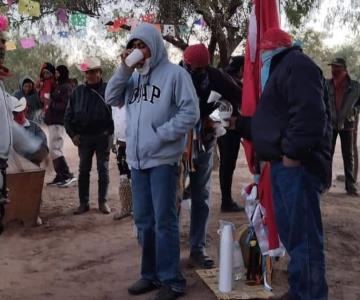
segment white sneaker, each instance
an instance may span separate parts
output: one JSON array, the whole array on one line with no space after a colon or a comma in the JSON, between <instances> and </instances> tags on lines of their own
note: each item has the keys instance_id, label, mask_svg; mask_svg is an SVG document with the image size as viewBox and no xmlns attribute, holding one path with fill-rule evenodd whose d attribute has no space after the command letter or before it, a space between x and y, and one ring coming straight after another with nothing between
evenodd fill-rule
<instances>
[{"instance_id":1,"label":"white sneaker","mask_svg":"<svg viewBox=\"0 0 360 300\"><path fill-rule=\"evenodd\" d=\"M72 177L70 178L69 178L65 180L57 185L58 187L65 188L71 185L72 183L77 181L77 178L76 177Z\"/></svg>"}]
</instances>

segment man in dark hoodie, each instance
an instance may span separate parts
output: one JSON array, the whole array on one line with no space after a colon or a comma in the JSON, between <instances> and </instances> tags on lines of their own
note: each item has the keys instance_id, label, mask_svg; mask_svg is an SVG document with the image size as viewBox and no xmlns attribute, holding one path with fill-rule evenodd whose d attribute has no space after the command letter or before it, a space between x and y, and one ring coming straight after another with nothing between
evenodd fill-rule
<instances>
[{"instance_id":1,"label":"man in dark hoodie","mask_svg":"<svg viewBox=\"0 0 360 300\"><path fill-rule=\"evenodd\" d=\"M169 62L163 38L155 27L149 24L141 24L135 30L128 41L126 49L122 54L123 61L109 82L106 92L106 102L114 106L126 106L126 153L127 161L131 169L134 217L142 250L141 278L127 290L134 295L147 292L162 286L152 300L172 300L184 293L185 281L180 271L180 252L179 229L176 202L176 190L179 173L179 162L185 147L186 134L194 125L198 119L199 113L196 94L189 75L180 67ZM136 52L138 56L137 60L130 64L127 58L131 54L133 58ZM126 66L125 60L131 65Z\"/></svg>"},{"instance_id":2,"label":"man in dark hoodie","mask_svg":"<svg viewBox=\"0 0 360 300\"><path fill-rule=\"evenodd\" d=\"M331 161L331 129L330 106L325 88L325 81L321 71L311 59L303 53L298 46L293 46L291 37L285 32L278 29L269 29L264 35L261 41L260 48L262 52L262 64L261 81L263 92L252 121L252 139L256 154L259 160L270 161L273 198L277 227L280 238L290 257L288 267L289 291L280 297L273 297L269 299L288 300L328 300L328 289L325 276L325 263L322 224L320 206L320 194L324 190L329 178Z\"/></svg>"},{"instance_id":3,"label":"man in dark hoodie","mask_svg":"<svg viewBox=\"0 0 360 300\"><path fill-rule=\"evenodd\" d=\"M50 154L56 175L52 182L48 183L48 185L55 185L59 187L67 187L77 180L70 171L64 156L63 151L65 130L64 125L64 115L71 94L73 90L69 80L69 72L67 66L61 65L57 67L55 72L56 84L53 89L48 100L48 107L45 113L44 121L47 126L48 124Z\"/></svg>"},{"instance_id":4,"label":"man in dark hoodie","mask_svg":"<svg viewBox=\"0 0 360 300\"><path fill-rule=\"evenodd\" d=\"M110 209L107 203L107 195L109 180L109 171L108 167L109 163L110 149L114 127L111 109L105 102L104 97L106 84L102 79L101 61L97 57L86 58L84 62L76 67L85 74L86 82L76 88L70 98L65 115L65 125L66 131L72 140L75 146L77 146L80 159L78 184L79 192L80 205L74 214L82 214L89 211L89 195L90 173L92 166L92 160L95 153L97 159L98 183L98 205L99 211L105 214L110 214Z\"/></svg>"},{"instance_id":5,"label":"man in dark hoodie","mask_svg":"<svg viewBox=\"0 0 360 300\"><path fill-rule=\"evenodd\" d=\"M20 100L23 97L25 97L27 104L27 109L26 118L31 121L37 122L41 122L41 116L40 118L42 107L42 106L38 93L37 93L35 88L35 84L31 77L27 76L25 76L20 80L19 85L19 90L17 91L13 94L16 98Z\"/></svg>"}]
</instances>

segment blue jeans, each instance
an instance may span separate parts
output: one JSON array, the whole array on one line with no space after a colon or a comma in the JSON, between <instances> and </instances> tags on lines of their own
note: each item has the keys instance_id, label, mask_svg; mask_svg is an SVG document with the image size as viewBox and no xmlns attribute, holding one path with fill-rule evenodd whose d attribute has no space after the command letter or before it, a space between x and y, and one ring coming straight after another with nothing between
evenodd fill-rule
<instances>
[{"instance_id":1,"label":"blue jeans","mask_svg":"<svg viewBox=\"0 0 360 300\"><path fill-rule=\"evenodd\" d=\"M290 261L288 266L289 286L290 286L289 293L299 300L324 300L328 299L328 289L325 276L325 263L323 239L323 231L320 207L319 203L322 186L321 181L315 176L309 173L303 166L295 167L285 167L281 161L271 163L271 175L273 195L277 226L280 238L286 249L290 257Z\"/></svg>"},{"instance_id":2,"label":"blue jeans","mask_svg":"<svg viewBox=\"0 0 360 300\"><path fill-rule=\"evenodd\" d=\"M206 152L200 152L198 158L194 160L194 164L196 171L190 174L191 204L191 212L190 235L189 237L190 241L190 248L191 252L201 252L205 251L207 225L209 216L210 188L211 174L213 166L213 147Z\"/></svg>"},{"instance_id":3,"label":"blue jeans","mask_svg":"<svg viewBox=\"0 0 360 300\"><path fill-rule=\"evenodd\" d=\"M179 174L179 169L178 165L164 165L156 167L142 170L131 169L134 220L138 230L139 240L142 250L141 277L148 280L161 283L171 287L175 291L180 292L184 291L186 282L180 271L179 263L180 259L180 246L178 220L176 204L176 196L177 182Z\"/></svg>"}]
</instances>

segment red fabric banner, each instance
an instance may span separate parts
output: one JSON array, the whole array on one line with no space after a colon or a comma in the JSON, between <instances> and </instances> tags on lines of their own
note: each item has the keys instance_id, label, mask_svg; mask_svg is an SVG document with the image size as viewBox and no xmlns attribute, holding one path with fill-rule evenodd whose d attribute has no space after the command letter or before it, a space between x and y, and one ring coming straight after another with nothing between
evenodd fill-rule
<instances>
[{"instance_id":1,"label":"red fabric banner","mask_svg":"<svg viewBox=\"0 0 360 300\"><path fill-rule=\"evenodd\" d=\"M261 68L260 47L260 41L264 33L270 28L280 28L279 14L276 0L268 0L264 1L258 0L253 0L253 11L250 18L249 30L246 48L245 59L243 84L242 105L241 111L244 116L251 116L255 113L256 107L261 95L260 72ZM266 211L266 217L265 221L269 231L269 243L270 249L275 249L279 247L279 243L272 200L271 182L270 175L270 166L268 162L262 170L259 185L259 198L262 205ZM254 153L252 145L250 141L244 141L243 143L250 172L255 175L255 170Z\"/></svg>"}]
</instances>

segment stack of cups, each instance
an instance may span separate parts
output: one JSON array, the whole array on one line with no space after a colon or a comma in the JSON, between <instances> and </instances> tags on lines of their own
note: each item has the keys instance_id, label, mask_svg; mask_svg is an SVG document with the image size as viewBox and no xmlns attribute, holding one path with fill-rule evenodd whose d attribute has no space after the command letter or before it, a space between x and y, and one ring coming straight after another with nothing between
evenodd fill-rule
<instances>
[{"instance_id":1,"label":"stack of cups","mask_svg":"<svg viewBox=\"0 0 360 300\"><path fill-rule=\"evenodd\" d=\"M233 278L232 274L233 256L233 240L232 227L230 224L226 224L221 231L220 246L220 250L219 273L219 291L223 293L229 293L232 289L232 284Z\"/></svg>"}]
</instances>

